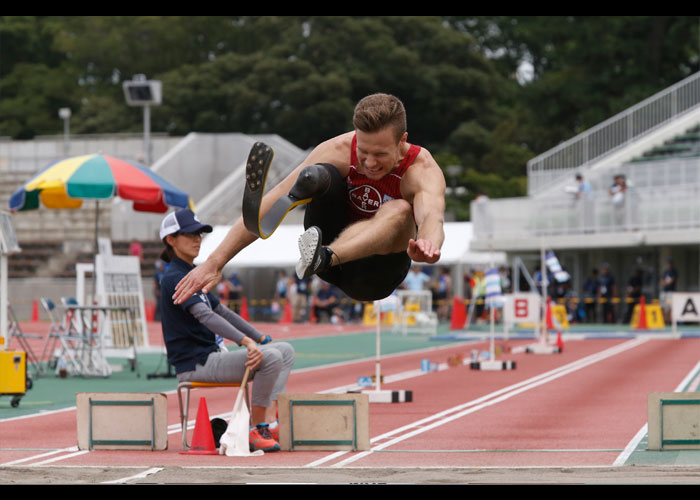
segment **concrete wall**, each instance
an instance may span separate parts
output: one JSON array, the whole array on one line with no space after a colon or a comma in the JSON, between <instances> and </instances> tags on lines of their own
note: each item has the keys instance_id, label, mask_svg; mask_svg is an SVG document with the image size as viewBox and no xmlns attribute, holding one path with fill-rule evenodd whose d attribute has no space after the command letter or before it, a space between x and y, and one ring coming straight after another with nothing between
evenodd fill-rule
<instances>
[{"instance_id":1,"label":"concrete wall","mask_svg":"<svg viewBox=\"0 0 700 500\"><path fill-rule=\"evenodd\" d=\"M190 133L151 167L154 172L189 195L195 203L195 210L200 218L210 224L232 224L240 214L245 175L245 165L252 145L257 141L262 141L273 147L275 154L267 184L274 185L284 175L299 164L305 152L277 135L251 136L239 133L221 134ZM111 220L111 235L113 240L146 239L157 239L159 226L163 215L134 212L129 201L115 199L112 205Z\"/></svg>"}]
</instances>

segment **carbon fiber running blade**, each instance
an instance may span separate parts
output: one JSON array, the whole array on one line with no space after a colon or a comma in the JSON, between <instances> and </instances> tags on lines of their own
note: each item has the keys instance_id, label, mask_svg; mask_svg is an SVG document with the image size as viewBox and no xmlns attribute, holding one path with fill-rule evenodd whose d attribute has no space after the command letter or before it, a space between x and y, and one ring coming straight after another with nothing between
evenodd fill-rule
<instances>
[{"instance_id":1,"label":"carbon fiber running blade","mask_svg":"<svg viewBox=\"0 0 700 500\"><path fill-rule=\"evenodd\" d=\"M289 212L296 207L310 202L312 198L303 199L299 199L291 195L286 196L281 198L272 206L259 225L260 227L260 236L264 239L270 236L276 229Z\"/></svg>"},{"instance_id":2,"label":"carbon fiber running blade","mask_svg":"<svg viewBox=\"0 0 700 500\"><path fill-rule=\"evenodd\" d=\"M246 181L243 198L242 207L242 214L245 227L252 233L260 237L266 238L269 234L266 236L261 235L259 214L262 199L264 194L266 182L274 152L272 148L261 142L256 142L252 147L246 165Z\"/></svg>"}]
</instances>

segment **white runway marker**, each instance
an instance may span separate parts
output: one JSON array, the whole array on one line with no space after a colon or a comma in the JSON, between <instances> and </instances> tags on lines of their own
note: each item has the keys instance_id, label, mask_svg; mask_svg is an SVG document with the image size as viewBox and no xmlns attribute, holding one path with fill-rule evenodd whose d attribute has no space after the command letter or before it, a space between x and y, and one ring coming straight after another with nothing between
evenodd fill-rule
<instances>
[{"instance_id":1,"label":"white runway marker","mask_svg":"<svg viewBox=\"0 0 700 500\"><path fill-rule=\"evenodd\" d=\"M587 357L513 385L447 410L435 414L371 439L372 442L393 438L367 451L358 453L332 466L333 467L343 467L368 455L415 436L446 424L456 419L506 400L510 398L571 373L638 346L649 340L641 338L631 340ZM308 464L307 467L314 467L329 462L349 452L339 452Z\"/></svg>"}]
</instances>

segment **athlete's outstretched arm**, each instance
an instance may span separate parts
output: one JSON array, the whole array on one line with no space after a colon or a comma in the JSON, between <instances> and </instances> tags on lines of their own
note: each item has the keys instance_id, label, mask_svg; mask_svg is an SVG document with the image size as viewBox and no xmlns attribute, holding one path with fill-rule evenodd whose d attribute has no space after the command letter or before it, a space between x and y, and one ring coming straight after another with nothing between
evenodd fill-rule
<instances>
[{"instance_id":1,"label":"athlete's outstretched arm","mask_svg":"<svg viewBox=\"0 0 700 500\"><path fill-rule=\"evenodd\" d=\"M225 265L241 251L258 238L245 228L242 218L239 218L216 249L211 254L206 261L191 271L176 285L173 300L175 304L179 304L187 300L191 295L200 291L204 293L213 290L222 278L222 271ZM283 180L276 186L268 191L262 199L260 214L261 219L278 199L288 194L304 166L316 163L349 162L349 142L347 138L348 134L343 134L316 147L306 158L302 164L298 166ZM343 151L347 147L347 154ZM341 160L344 155L347 159Z\"/></svg>"},{"instance_id":2,"label":"athlete's outstretched arm","mask_svg":"<svg viewBox=\"0 0 700 500\"><path fill-rule=\"evenodd\" d=\"M412 201L414 217L417 227L417 237L409 241L407 252L413 261L432 264L438 261L441 255L441 248L444 240L445 180L441 170L431 157L426 162L415 169L411 168L407 171L406 182L402 189Z\"/></svg>"}]
</instances>

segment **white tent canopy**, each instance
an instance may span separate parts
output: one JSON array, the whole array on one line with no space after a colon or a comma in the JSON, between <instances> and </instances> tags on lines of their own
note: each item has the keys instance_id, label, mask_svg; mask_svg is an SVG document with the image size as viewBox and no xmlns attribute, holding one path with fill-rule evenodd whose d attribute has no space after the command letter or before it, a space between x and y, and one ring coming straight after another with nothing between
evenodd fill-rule
<instances>
[{"instance_id":1,"label":"white tent canopy","mask_svg":"<svg viewBox=\"0 0 700 500\"><path fill-rule=\"evenodd\" d=\"M284 224L279 226L275 233L269 238L265 240L259 239L247 247L226 265L224 269L225 274L234 269L249 268L287 268L294 267L299 257L297 240L304 230L300 224ZM506 264L506 257L503 252L476 252L470 251L470 244L472 237L472 223L466 222L451 222L444 224L445 240L442 249L442 256L437 265L447 266L462 265L480 267ZM231 226L215 226L212 232L204 237L198 258L194 261L196 265L203 262L223 240Z\"/></svg>"}]
</instances>

